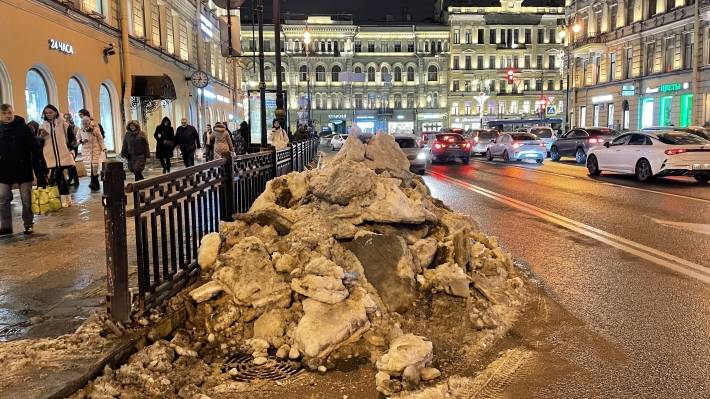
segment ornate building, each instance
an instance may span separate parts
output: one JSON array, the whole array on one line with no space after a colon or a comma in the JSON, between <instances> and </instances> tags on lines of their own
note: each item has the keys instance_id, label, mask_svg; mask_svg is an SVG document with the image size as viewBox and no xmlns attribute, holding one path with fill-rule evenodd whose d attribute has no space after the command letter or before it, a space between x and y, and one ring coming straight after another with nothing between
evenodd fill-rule
<instances>
[{"instance_id":1,"label":"ornate building","mask_svg":"<svg viewBox=\"0 0 710 399\"><path fill-rule=\"evenodd\" d=\"M437 24L400 24L356 25L350 16L332 16L286 17L282 26L283 68L281 72L288 97L289 122L293 130L297 121L308 121L310 97L310 117L317 129L329 127L335 131L344 132L346 128L355 125L366 131L408 132L426 130L438 130L449 125L446 113L448 108L447 93L449 50L449 31L446 26ZM265 26L266 73L267 89L275 89L273 26ZM252 58L245 63L244 90L258 90L258 59ZM246 56L256 57L255 33L249 24L242 22L242 48ZM310 35L310 44L304 44L304 31Z\"/></svg>"},{"instance_id":2,"label":"ornate building","mask_svg":"<svg viewBox=\"0 0 710 399\"><path fill-rule=\"evenodd\" d=\"M697 8L693 0L611 0L601 1L586 0L568 3L571 50L574 59L570 74L574 83L572 95L574 124L580 126L612 126L617 128L634 129L650 126L684 126L701 124L710 118L707 94L710 53L706 44L710 38L707 27L708 4L704 1Z\"/></svg>"},{"instance_id":3,"label":"ornate building","mask_svg":"<svg viewBox=\"0 0 710 399\"><path fill-rule=\"evenodd\" d=\"M558 35L560 26L564 26L564 8L557 7L529 5L521 0L503 1L492 6L475 5L450 5L440 16L449 23L452 47L449 68L449 104L451 126L467 129L495 119L564 118L566 87L563 70L565 42ZM468 2L449 2L455 4Z\"/></svg>"}]
</instances>

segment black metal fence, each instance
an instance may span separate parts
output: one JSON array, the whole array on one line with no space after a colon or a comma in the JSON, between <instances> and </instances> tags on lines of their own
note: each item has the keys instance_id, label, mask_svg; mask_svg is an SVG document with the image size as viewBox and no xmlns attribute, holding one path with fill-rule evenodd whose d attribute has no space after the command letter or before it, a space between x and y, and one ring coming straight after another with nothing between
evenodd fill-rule
<instances>
[{"instance_id":1,"label":"black metal fence","mask_svg":"<svg viewBox=\"0 0 710 399\"><path fill-rule=\"evenodd\" d=\"M191 278L199 273L197 259L200 240L207 234L218 230L220 221L231 221L233 213L245 213L264 190L269 179L295 171L302 171L316 157L319 140L315 139L292 144L284 150L264 151L237 157L217 160L168 174L133 183L126 184L122 162L113 161L105 163L104 191L103 200L105 225L108 296L107 303L109 313L114 320L127 321L133 312L128 274L129 263L137 266L138 289L135 310L143 312L169 298L186 285ZM135 245L129 246L127 224L131 220L135 231ZM133 202L128 208L129 196Z\"/></svg>"}]
</instances>

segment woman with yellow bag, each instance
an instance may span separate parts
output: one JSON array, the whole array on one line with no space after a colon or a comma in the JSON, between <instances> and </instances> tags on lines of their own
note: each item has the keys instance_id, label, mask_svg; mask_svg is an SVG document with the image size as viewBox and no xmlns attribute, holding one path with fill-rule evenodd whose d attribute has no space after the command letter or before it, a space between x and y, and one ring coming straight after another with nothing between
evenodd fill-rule
<instances>
[{"instance_id":1,"label":"woman with yellow bag","mask_svg":"<svg viewBox=\"0 0 710 399\"><path fill-rule=\"evenodd\" d=\"M64 170L69 167L75 166L75 162L67 144L67 127L65 122L60 116L58 109L50 104L45 107L43 111L44 121L40 127L40 133L45 140L43 150L44 157L48 168L51 181L50 185L57 185L61 198L62 207L67 207L71 206L71 199L69 195L69 187L64 174Z\"/></svg>"},{"instance_id":2,"label":"woman with yellow bag","mask_svg":"<svg viewBox=\"0 0 710 399\"><path fill-rule=\"evenodd\" d=\"M12 216L11 212L12 188L14 184L18 184L22 203L22 212L25 234L31 234L33 230L33 215L31 209L31 193L33 181L32 162L33 137L23 118L14 115L12 107L3 103L0 107L0 236L12 234Z\"/></svg>"}]
</instances>

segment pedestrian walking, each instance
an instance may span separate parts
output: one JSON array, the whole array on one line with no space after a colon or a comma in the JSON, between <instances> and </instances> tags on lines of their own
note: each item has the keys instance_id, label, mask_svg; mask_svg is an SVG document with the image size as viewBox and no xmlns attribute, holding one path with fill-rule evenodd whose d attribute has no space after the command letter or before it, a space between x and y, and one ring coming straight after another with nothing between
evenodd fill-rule
<instances>
[{"instance_id":1,"label":"pedestrian walking","mask_svg":"<svg viewBox=\"0 0 710 399\"><path fill-rule=\"evenodd\" d=\"M145 133L141 130L139 122L134 120L129 122L126 128L126 133L123 142L121 156L128 160L128 168L134 174L136 182L145 179L142 173L146 165L146 161L150 156L149 144Z\"/></svg>"},{"instance_id":2,"label":"pedestrian walking","mask_svg":"<svg viewBox=\"0 0 710 399\"><path fill-rule=\"evenodd\" d=\"M308 140L309 136L307 131L304 125L299 125L297 129L296 133L294 136L294 141L301 141Z\"/></svg>"},{"instance_id":3,"label":"pedestrian walking","mask_svg":"<svg viewBox=\"0 0 710 399\"><path fill-rule=\"evenodd\" d=\"M182 154L183 161L186 167L194 166L195 162L195 151L199 148L201 148L199 135L195 127L188 124L187 118L182 118L181 122L181 126L178 127L175 134L176 145L179 146Z\"/></svg>"},{"instance_id":4,"label":"pedestrian walking","mask_svg":"<svg viewBox=\"0 0 710 399\"><path fill-rule=\"evenodd\" d=\"M25 234L33 234L33 215L31 205L31 197L33 181L32 156L33 152L33 140L32 133L22 117L14 115L12 107L8 104L1 104L0 109L0 235L13 234L12 223L11 202L13 198L12 189L14 184L18 184L22 205L22 216Z\"/></svg>"},{"instance_id":5,"label":"pedestrian walking","mask_svg":"<svg viewBox=\"0 0 710 399\"><path fill-rule=\"evenodd\" d=\"M174 155L175 141L175 133L170 120L168 117L164 117L161 122L161 124L156 127L154 137L156 140L156 158L158 158L163 169L163 173L170 173L171 165L171 159Z\"/></svg>"},{"instance_id":6,"label":"pedestrian walking","mask_svg":"<svg viewBox=\"0 0 710 399\"><path fill-rule=\"evenodd\" d=\"M45 107L42 112L44 120L40 127L40 133L44 140L43 151L44 158L47 165L50 184L56 185L61 196L62 207L68 207L72 205L69 193L69 188L64 173L66 168L76 164L67 145L67 127L64 121L60 118L60 114L56 107L50 104Z\"/></svg>"},{"instance_id":7,"label":"pedestrian walking","mask_svg":"<svg viewBox=\"0 0 710 399\"><path fill-rule=\"evenodd\" d=\"M248 148L251 142L251 135L250 128L248 122L244 121L242 121L238 130L238 134L243 138L245 144L245 148Z\"/></svg>"},{"instance_id":8,"label":"pedestrian walking","mask_svg":"<svg viewBox=\"0 0 710 399\"><path fill-rule=\"evenodd\" d=\"M75 161L78 154L79 147L78 132L73 119L71 113L65 113L63 116L65 121L67 124L67 130L68 142L67 144L70 150ZM78 171L76 165L68 168L68 185L70 186L74 185L79 186L79 180Z\"/></svg>"},{"instance_id":9,"label":"pedestrian walking","mask_svg":"<svg viewBox=\"0 0 710 399\"><path fill-rule=\"evenodd\" d=\"M92 191L98 191L100 188L99 177L102 170L102 163L105 159L105 155L106 149L103 137L98 127L94 125L89 117L82 117L82 127L80 131L80 142L82 145L82 154L85 162L88 162L90 166L90 176L91 178L89 186Z\"/></svg>"},{"instance_id":10,"label":"pedestrian walking","mask_svg":"<svg viewBox=\"0 0 710 399\"><path fill-rule=\"evenodd\" d=\"M104 129L100 123L96 122L87 109L80 109L77 113L79 117L79 118L83 119L84 117L88 117L96 127L98 127L102 137L105 138L105 133Z\"/></svg>"},{"instance_id":11,"label":"pedestrian walking","mask_svg":"<svg viewBox=\"0 0 710 399\"><path fill-rule=\"evenodd\" d=\"M40 125L35 121L30 121L27 125L31 132L33 137L33 148L32 165L38 187L45 188L48 184L48 171L43 153L44 139L40 133Z\"/></svg>"},{"instance_id":12,"label":"pedestrian walking","mask_svg":"<svg viewBox=\"0 0 710 399\"><path fill-rule=\"evenodd\" d=\"M231 137L225 126L221 123L217 123L214 127L214 132L215 144L214 148L215 152L215 159L219 159L226 158L230 153L234 152L234 145Z\"/></svg>"},{"instance_id":13,"label":"pedestrian walking","mask_svg":"<svg viewBox=\"0 0 710 399\"><path fill-rule=\"evenodd\" d=\"M268 138L268 143L274 146L278 150L284 149L288 146L289 142L288 136L284 130L280 125L279 119L274 119L272 125L272 129Z\"/></svg>"},{"instance_id":14,"label":"pedestrian walking","mask_svg":"<svg viewBox=\"0 0 710 399\"><path fill-rule=\"evenodd\" d=\"M207 124L205 132L204 132L202 140L204 144L205 150L205 161L209 161L213 160L215 155L214 151L215 147L214 148L215 142L211 124Z\"/></svg>"}]
</instances>

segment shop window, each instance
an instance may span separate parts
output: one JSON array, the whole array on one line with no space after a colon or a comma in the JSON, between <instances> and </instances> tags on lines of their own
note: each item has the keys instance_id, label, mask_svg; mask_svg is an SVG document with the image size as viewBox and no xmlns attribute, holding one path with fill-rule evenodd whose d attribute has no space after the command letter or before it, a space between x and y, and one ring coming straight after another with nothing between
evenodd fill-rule
<instances>
[{"instance_id":1,"label":"shop window","mask_svg":"<svg viewBox=\"0 0 710 399\"><path fill-rule=\"evenodd\" d=\"M608 104L607 109L607 127L612 128L614 127L614 104Z\"/></svg>"},{"instance_id":2,"label":"shop window","mask_svg":"<svg viewBox=\"0 0 710 399\"><path fill-rule=\"evenodd\" d=\"M693 98L693 94L685 94L680 96L680 120L679 122L681 127L686 127L692 125L692 116Z\"/></svg>"},{"instance_id":3,"label":"shop window","mask_svg":"<svg viewBox=\"0 0 710 399\"><path fill-rule=\"evenodd\" d=\"M585 127L586 125L586 106L582 106L580 107L579 120L579 124L578 122L579 127Z\"/></svg>"},{"instance_id":4,"label":"shop window","mask_svg":"<svg viewBox=\"0 0 710 399\"><path fill-rule=\"evenodd\" d=\"M85 107L85 103L84 94L82 87L77 79L73 77L69 79L68 86L68 112L71 113L74 122L77 126L81 126L81 121L78 115L78 111Z\"/></svg>"},{"instance_id":5,"label":"shop window","mask_svg":"<svg viewBox=\"0 0 710 399\"><path fill-rule=\"evenodd\" d=\"M600 104L599 106L598 104L593 106L593 121L592 125L595 127L600 126L599 120L600 116Z\"/></svg>"},{"instance_id":6,"label":"shop window","mask_svg":"<svg viewBox=\"0 0 710 399\"><path fill-rule=\"evenodd\" d=\"M26 79L25 97L26 101L27 117L27 121L33 120L41 123L42 119L41 111L49 102L49 98L47 82L40 72L35 69L30 69L27 74Z\"/></svg>"},{"instance_id":7,"label":"shop window","mask_svg":"<svg viewBox=\"0 0 710 399\"><path fill-rule=\"evenodd\" d=\"M665 96L660 98L659 119L659 126L669 126L673 125L672 118L672 108L673 96Z\"/></svg>"},{"instance_id":8,"label":"shop window","mask_svg":"<svg viewBox=\"0 0 710 399\"><path fill-rule=\"evenodd\" d=\"M108 88L104 83L100 87L99 97L100 115L100 121L105 133L105 145L108 150L115 150L114 141L114 128L113 105L113 101Z\"/></svg>"},{"instance_id":9,"label":"shop window","mask_svg":"<svg viewBox=\"0 0 710 399\"><path fill-rule=\"evenodd\" d=\"M640 128L644 128L653 126L654 122L653 114L654 110L654 100L650 98L644 98L646 99L641 99L640 104L639 116Z\"/></svg>"}]
</instances>

